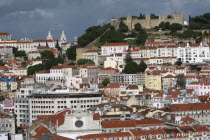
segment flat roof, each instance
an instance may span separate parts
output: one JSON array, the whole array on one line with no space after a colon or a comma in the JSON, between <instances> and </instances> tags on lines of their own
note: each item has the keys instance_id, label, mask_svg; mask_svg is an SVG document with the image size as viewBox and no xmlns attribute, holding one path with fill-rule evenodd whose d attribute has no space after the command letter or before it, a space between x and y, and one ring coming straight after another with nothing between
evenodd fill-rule
<instances>
[{"instance_id":1,"label":"flat roof","mask_svg":"<svg viewBox=\"0 0 210 140\"><path fill-rule=\"evenodd\" d=\"M85 98L96 97L100 97L103 95L96 93L60 93L56 94L52 93L54 94L33 94L28 96L28 98Z\"/></svg>"}]
</instances>

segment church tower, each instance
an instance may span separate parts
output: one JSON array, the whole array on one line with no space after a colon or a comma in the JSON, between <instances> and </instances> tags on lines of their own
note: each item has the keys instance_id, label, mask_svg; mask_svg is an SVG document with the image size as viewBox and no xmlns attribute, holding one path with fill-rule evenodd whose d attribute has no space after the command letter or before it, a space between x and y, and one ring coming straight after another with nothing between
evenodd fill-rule
<instances>
[{"instance_id":1,"label":"church tower","mask_svg":"<svg viewBox=\"0 0 210 140\"><path fill-rule=\"evenodd\" d=\"M53 38L50 31L48 33L47 40L53 40Z\"/></svg>"},{"instance_id":2,"label":"church tower","mask_svg":"<svg viewBox=\"0 0 210 140\"><path fill-rule=\"evenodd\" d=\"M62 33L60 37L60 42L62 43L66 43L67 41L66 35L65 34L63 30Z\"/></svg>"},{"instance_id":3,"label":"church tower","mask_svg":"<svg viewBox=\"0 0 210 140\"><path fill-rule=\"evenodd\" d=\"M74 39L74 44L77 45L78 45L78 37L75 36Z\"/></svg>"}]
</instances>

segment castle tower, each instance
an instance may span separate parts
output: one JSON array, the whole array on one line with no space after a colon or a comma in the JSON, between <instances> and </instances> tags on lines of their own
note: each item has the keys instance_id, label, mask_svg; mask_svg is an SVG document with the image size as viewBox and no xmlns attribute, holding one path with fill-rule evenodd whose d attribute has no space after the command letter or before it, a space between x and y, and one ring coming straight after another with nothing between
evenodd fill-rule
<instances>
[{"instance_id":1,"label":"castle tower","mask_svg":"<svg viewBox=\"0 0 210 140\"><path fill-rule=\"evenodd\" d=\"M53 38L50 31L48 33L47 40L53 40Z\"/></svg>"},{"instance_id":2,"label":"castle tower","mask_svg":"<svg viewBox=\"0 0 210 140\"><path fill-rule=\"evenodd\" d=\"M66 35L65 34L63 30L62 33L60 37L60 42L62 43L66 43L67 41Z\"/></svg>"}]
</instances>

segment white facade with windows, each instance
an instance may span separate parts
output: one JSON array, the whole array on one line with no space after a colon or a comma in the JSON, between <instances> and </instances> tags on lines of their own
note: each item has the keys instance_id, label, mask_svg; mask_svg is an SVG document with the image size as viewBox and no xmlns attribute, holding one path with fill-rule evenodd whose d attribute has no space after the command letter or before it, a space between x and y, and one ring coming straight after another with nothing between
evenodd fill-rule
<instances>
[{"instance_id":1,"label":"white facade with windows","mask_svg":"<svg viewBox=\"0 0 210 140\"><path fill-rule=\"evenodd\" d=\"M50 92L47 94L32 94L29 98L30 122L31 124L33 120L36 120L38 115L52 115L58 112L67 108L71 109L72 110L86 110L99 104L101 104L101 95L96 93L78 93L74 92L72 93L59 91L57 92Z\"/></svg>"},{"instance_id":2,"label":"white facade with windows","mask_svg":"<svg viewBox=\"0 0 210 140\"><path fill-rule=\"evenodd\" d=\"M203 45L202 43L200 44L193 44L193 46L192 46L188 44L187 45L187 46L182 47L178 47L177 52L177 58L179 58L185 63L203 63L210 60L210 51L209 46Z\"/></svg>"},{"instance_id":3,"label":"white facade with windows","mask_svg":"<svg viewBox=\"0 0 210 140\"><path fill-rule=\"evenodd\" d=\"M128 50L129 46L129 44L125 43L108 43L102 46L101 47L101 55L103 56L107 56L111 55L115 53L122 53L126 50Z\"/></svg>"}]
</instances>

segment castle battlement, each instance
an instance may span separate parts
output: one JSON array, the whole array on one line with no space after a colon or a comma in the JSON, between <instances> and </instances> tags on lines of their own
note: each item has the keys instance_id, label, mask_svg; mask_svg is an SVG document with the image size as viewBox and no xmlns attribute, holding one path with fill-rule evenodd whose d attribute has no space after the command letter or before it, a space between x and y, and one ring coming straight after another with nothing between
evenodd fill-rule
<instances>
[{"instance_id":1,"label":"castle battlement","mask_svg":"<svg viewBox=\"0 0 210 140\"><path fill-rule=\"evenodd\" d=\"M183 25L184 24L183 15L183 14L176 13L174 14L170 14L171 18L168 18L168 15L160 15L159 14L158 19L151 19L150 16L145 16L145 19L140 19L133 17L127 17L127 18L122 20L114 18L111 19L111 25L115 27L115 29L119 29L119 25L121 21L122 22L125 23L128 27L129 31L130 30L134 29L135 25L135 24L140 23L142 27L142 28L149 29L154 28L154 27L159 25L162 22L169 22L170 24L174 23L178 23Z\"/></svg>"}]
</instances>

